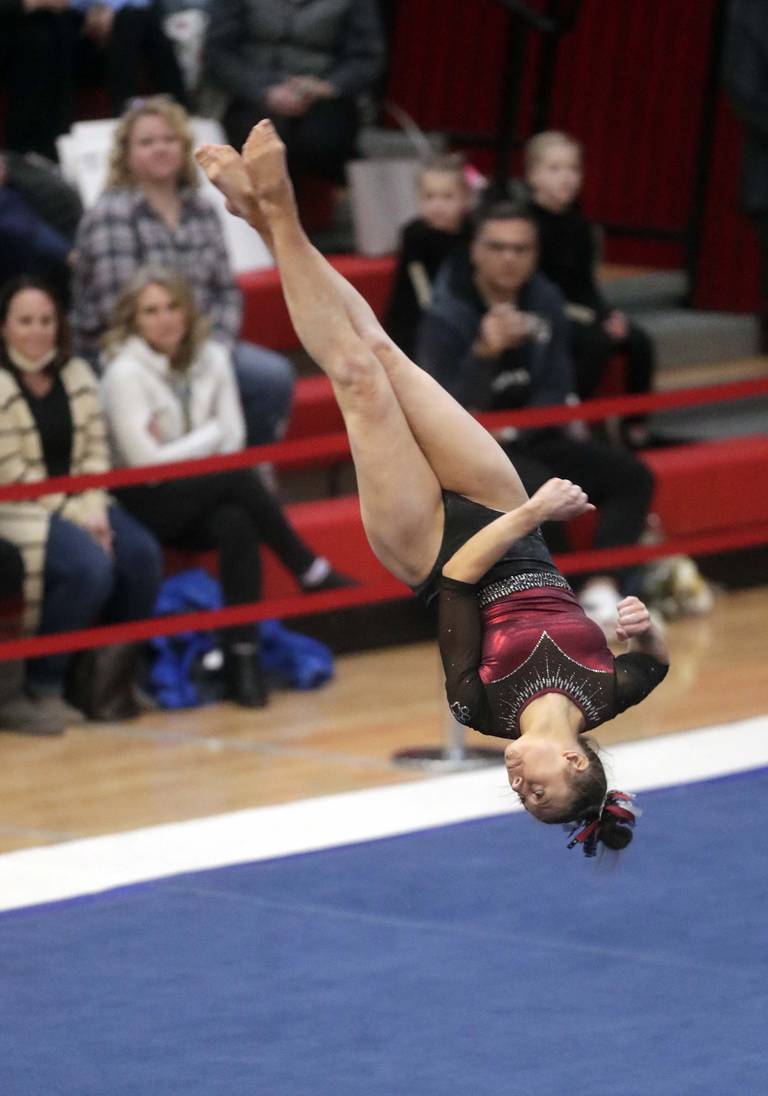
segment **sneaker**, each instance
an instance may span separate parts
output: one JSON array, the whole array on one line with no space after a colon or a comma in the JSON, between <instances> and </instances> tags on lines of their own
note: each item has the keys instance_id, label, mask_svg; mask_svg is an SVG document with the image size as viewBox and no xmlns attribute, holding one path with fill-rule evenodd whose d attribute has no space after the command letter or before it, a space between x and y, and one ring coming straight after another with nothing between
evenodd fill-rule
<instances>
[{"instance_id":1,"label":"sneaker","mask_svg":"<svg viewBox=\"0 0 768 1096\"><path fill-rule=\"evenodd\" d=\"M360 585L358 581L335 570L331 569L325 578L316 584L307 586L302 583L302 589L306 592L324 591L345 588L351 588Z\"/></svg>"},{"instance_id":2,"label":"sneaker","mask_svg":"<svg viewBox=\"0 0 768 1096\"><path fill-rule=\"evenodd\" d=\"M608 642L616 640L617 609L621 597L615 585L607 580L595 580L586 585L579 595L579 602L586 615L602 629Z\"/></svg>"},{"instance_id":3,"label":"sneaker","mask_svg":"<svg viewBox=\"0 0 768 1096\"><path fill-rule=\"evenodd\" d=\"M325 557L318 557L309 569L300 579L301 589L305 592L313 592L344 588L349 588L359 585L357 581L335 570Z\"/></svg>"},{"instance_id":4,"label":"sneaker","mask_svg":"<svg viewBox=\"0 0 768 1096\"><path fill-rule=\"evenodd\" d=\"M19 695L0 704L0 732L40 736L54 736L63 734L66 728L66 721L57 716L43 705L23 695Z\"/></svg>"}]
</instances>

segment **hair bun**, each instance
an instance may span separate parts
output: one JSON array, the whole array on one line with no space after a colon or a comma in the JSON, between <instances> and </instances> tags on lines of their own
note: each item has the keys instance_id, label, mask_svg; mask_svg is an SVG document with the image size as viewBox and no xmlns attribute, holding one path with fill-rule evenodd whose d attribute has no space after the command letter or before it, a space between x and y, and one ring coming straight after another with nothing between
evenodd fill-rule
<instances>
[{"instance_id":1,"label":"hair bun","mask_svg":"<svg viewBox=\"0 0 768 1096\"><path fill-rule=\"evenodd\" d=\"M629 826L608 814L604 814L601 820L597 836L599 841L603 843L607 848L614 850L620 850L626 847L633 839L633 833Z\"/></svg>"},{"instance_id":2,"label":"hair bun","mask_svg":"<svg viewBox=\"0 0 768 1096\"><path fill-rule=\"evenodd\" d=\"M634 796L611 788L607 793L599 811L568 827L571 837L568 849L580 844L585 857L595 857L599 843L610 849L618 851L628 846L633 836L632 830L637 816L641 813L634 803Z\"/></svg>"}]
</instances>

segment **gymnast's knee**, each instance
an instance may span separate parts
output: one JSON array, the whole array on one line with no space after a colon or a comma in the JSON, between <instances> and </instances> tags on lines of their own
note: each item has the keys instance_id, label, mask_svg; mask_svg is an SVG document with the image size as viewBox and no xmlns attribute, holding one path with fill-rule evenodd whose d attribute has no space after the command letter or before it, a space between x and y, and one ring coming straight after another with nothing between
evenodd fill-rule
<instances>
[{"instance_id":1,"label":"gymnast's knee","mask_svg":"<svg viewBox=\"0 0 768 1096\"><path fill-rule=\"evenodd\" d=\"M350 398L368 399L375 394L381 383L381 366L374 355L361 343L360 348L346 349L337 355L332 374L333 380L338 389Z\"/></svg>"},{"instance_id":2,"label":"gymnast's knee","mask_svg":"<svg viewBox=\"0 0 768 1096\"><path fill-rule=\"evenodd\" d=\"M378 357L381 355L386 356L392 353L396 348L392 340L378 322L368 322L359 329L359 336L372 353Z\"/></svg>"}]
</instances>

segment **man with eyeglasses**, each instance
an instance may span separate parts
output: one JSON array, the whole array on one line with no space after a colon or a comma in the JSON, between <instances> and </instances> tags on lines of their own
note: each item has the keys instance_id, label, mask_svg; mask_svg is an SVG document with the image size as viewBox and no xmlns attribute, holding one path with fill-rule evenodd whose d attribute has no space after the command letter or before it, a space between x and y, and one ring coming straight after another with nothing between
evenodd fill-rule
<instances>
[{"instance_id":1,"label":"man with eyeglasses","mask_svg":"<svg viewBox=\"0 0 768 1096\"><path fill-rule=\"evenodd\" d=\"M422 320L417 341L416 361L468 409L477 411L563 404L575 400L564 299L559 289L537 270L538 244L536 221L526 207L508 201L485 206L478 214L469 249L448 261L438 278L430 307ZM627 450L592 440L582 423L568 426L505 431L501 441L531 495L553 475L578 483L599 509L594 546L602 548L637 543L644 529L654 485L651 471ZM579 593L585 611L609 633L622 592L632 592L630 573L620 571L610 575L590 575ZM567 551L568 542L563 529L556 525L544 529L551 550Z\"/></svg>"}]
</instances>

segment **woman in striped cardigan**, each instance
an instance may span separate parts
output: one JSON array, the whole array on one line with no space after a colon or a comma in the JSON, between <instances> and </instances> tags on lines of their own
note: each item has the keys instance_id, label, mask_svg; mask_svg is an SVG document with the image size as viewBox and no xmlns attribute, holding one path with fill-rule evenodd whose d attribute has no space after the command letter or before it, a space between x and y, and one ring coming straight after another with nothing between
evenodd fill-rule
<instances>
[{"instance_id":1,"label":"woman in striped cardigan","mask_svg":"<svg viewBox=\"0 0 768 1096\"><path fill-rule=\"evenodd\" d=\"M0 534L21 549L25 567L25 631L46 634L74 630L102 622L117 623L150 615L161 576L161 554L155 539L101 489L74 494L50 493L28 501L0 503ZM68 329L60 307L44 284L29 277L9 282L0 293L0 483L37 482L52 476L102 472L109 468L106 432L95 378L85 362L69 355ZM69 656L57 655L30 661L27 674L29 689L71 721L78 715L61 698ZM130 674L133 650L113 648L96 661L102 673L113 675L112 690ZM125 705L112 711L115 716L132 714Z\"/></svg>"}]
</instances>

